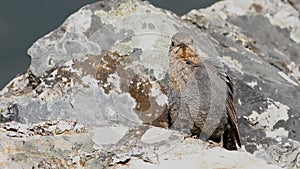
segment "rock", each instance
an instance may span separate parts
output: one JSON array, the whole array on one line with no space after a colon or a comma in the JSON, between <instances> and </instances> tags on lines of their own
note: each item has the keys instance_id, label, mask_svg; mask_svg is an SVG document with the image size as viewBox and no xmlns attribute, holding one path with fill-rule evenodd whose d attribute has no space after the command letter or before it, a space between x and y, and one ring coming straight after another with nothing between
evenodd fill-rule
<instances>
[{"instance_id":1,"label":"rock","mask_svg":"<svg viewBox=\"0 0 300 169\"><path fill-rule=\"evenodd\" d=\"M195 24L203 31L208 34L220 56L222 56L232 73L236 88L236 104L237 111L240 115L239 122L241 137L247 151L256 154L264 150L269 159L268 161L286 168L299 168L299 160L296 156L299 155L300 109L299 99L300 93L300 76L299 72L300 64L300 34L299 30L300 26L299 13L289 4L276 0L271 2L246 0L242 3L235 1L225 1L219 2L206 9L194 10L182 17ZM289 155L293 152L297 155ZM283 146L286 144L290 146Z\"/></svg>"},{"instance_id":2,"label":"rock","mask_svg":"<svg viewBox=\"0 0 300 169\"><path fill-rule=\"evenodd\" d=\"M185 139L183 135L176 131L161 128L145 126L142 125L134 128L119 127L102 127L104 128L95 127L82 133L75 133L73 128L66 133L58 133L51 136L47 136L47 129L55 124L57 128L62 123L71 123L68 121L49 121L46 123L29 125L28 130L39 127L40 130L45 132L37 133L32 133L32 135L13 139L13 135L4 135L10 130L5 127L1 127L0 137L2 141L0 145L0 164L1 168L18 168L21 164L23 168L108 168L147 168L151 169L160 168L181 168L185 166L192 169L201 167L204 168L252 168L261 167L271 169L279 169L280 167L272 165L268 165L265 161L261 160L246 152L230 152L220 147L214 148L209 148L208 144L198 139L189 138ZM10 122L5 124L5 126L11 126L22 125ZM19 133L16 129L14 133Z\"/></svg>"},{"instance_id":3,"label":"rock","mask_svg":"<svg viewBox=\"0 0 300 169\"><path fill-rule=\"evenodd\" d=\"M0 162L1 168L16 168L21 165L25 168L83 168L100 168L126 167L133 168L139 166L154 168L166 166L192 166L197 169L201 164L219 168L221 159L222 167L254 168L258 165L263 168L279 168L273 164L286 168L299 168L299 113L299 98L300 92L299 85L300 43L299 14L290 4L276 0L268 2L247 0L242 3L236 0L219 2L206 9L194 10L181 18L171 12L157 8L146 2L131 0L110 1L104 0L84 7L72 15L58 28L37 41L28 51L32 59L29 71L13 79L0 93ZM168 50L171 36L180 31L188 33L195 39L195 43L202 55L217 59L222 58L233 75L236 88L235 104L237 109L241 139L247 152L231 152L218 148L208 148L206 143L192 138L184 139L183 134L173 131L149 126L168 127L167 113L168 99L166 95L166 78L168 70ZM196 160L178 160L194 157L208 162L204 164Z\"/></svg>"},{"instance_id":4,"label":"rock","mask_svg":"<svg viewBox=\"0 0 300 169\"><path fill-rule=\"evenodd\" d=\"M296 0L287 0L286 3L290 3L292 7L293 6L296 10L298 10L299 13L300 9L300 2ZM284 0L284 2L285 2L285 1Z\"/></svg>"}]
</instances>

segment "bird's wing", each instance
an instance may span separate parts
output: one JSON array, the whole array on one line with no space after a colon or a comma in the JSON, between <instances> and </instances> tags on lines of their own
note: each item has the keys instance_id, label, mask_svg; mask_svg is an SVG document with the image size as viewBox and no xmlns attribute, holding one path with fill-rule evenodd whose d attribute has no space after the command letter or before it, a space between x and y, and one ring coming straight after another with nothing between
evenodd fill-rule
<instances>
[{"instance_id":1,"label":"bird's wing","mask_svg":"<svg viewBox=\"0 0 300 169\"><path fill-rule=\"evenodd\" d=\"M226 111L228 115L229 119L230 122L234 132L237 143L241 148L240 134L239 133L237 117L235 108L233 102L233 95L234 93L233 88L233 84L231 79L229 75L226 74L223 79L225 78L226 79L225 81L227 85L227 90L226 107Z\"/></svg>"},{"instance_id":2,"label":"bird's wing","mask_svg":"<svg viewBox=\"0 0 300 169\"><path fill-rule=\"evenodd\" d=\"M202 59L206 66L221 78L225 82L227 86L227 90L226 93L227 93L225 106L226 110L226 114L228 115L230 125L233 129L235 135L236 141L239 146L241 146L240 136L239 132L238 125L237 117L235 108L233 103L234 87L232 80L232 78L226 73L227 71L223 63L220 59L216 58L206 57L203 59Z\"/></svg>"}]
</instances>

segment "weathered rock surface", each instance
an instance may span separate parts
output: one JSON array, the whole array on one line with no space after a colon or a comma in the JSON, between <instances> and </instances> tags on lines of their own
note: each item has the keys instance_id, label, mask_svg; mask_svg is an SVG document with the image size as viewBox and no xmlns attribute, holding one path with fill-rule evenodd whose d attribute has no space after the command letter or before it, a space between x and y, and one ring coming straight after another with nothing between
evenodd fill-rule
<instances>
[{"instance_id":1,"label":"weathered rock surface","mask_svg":"<svg viewBox=\"0 0 300 169\"><path fill-rule=\"evenodd\" d=\"M121 0L119 1L104 1L85 6L71 16L57 29L37 41L28 51L32 61L28 72L13 79L0 93L0 153L1 168L17 168L21 165L25 168L39 167L44 168L78 168L82 167L91 168L142 168L161 168L186 166L208 168L279 168L273 164L286 168L300 168L300 162L300 98L300 27L299 14L295 5L277 0L267 1L260 0L256 1L248 0L243 2L236 0L219 2L207 9L194 10L181 18L168 11L156 8L148 3L135 0ZM242 141L245 146L245 150L266 161L271 165L245 152L231 152L218 148L208 148L204 142L190 138L186 139L178 132L149 126L144 124L167 127L167 101L165 81L168 70L168 52L171 36L179 31L187 32L192 36L202 55L212 58L223 58L233 76L236 88L236 104Z\"/></svg>"},{"instance_id":2,"label":"weathered rock surface","mask_svg":"<svg viewBox=\"0 0 300 169\"><path fill-rule=\"evenodd\" d=\"M236 89L236 106L237 110L240 114L239 125L241 134L246 150L286 168L299 168L300 138L300 103L300 90L299 86L300 78L300 29L299 13L293 7L286 3L277 0L271 1L261 1L222 1L206 9L194 10L183 17L193 23L209 35L213 39L212 43L230 68L234 76Z\"/></svg>"},{"instance_id":3,"label":"weathered rock surface","mask_svg":"<svg viewBox=\"0 0 300 169\"><path fill-rule=\"evenodd\" d=\"M162 168L181 168L185 167L192 168L253 168L262 167L270 169L278 169L279 167L273 165L269 165L264 161L258 159L246 152L229 152L222 148L209 148L207 143L200 140L191 138L185 139L182 134L175 131L142 125L138 127L130 128L122 126L108 127L99 128L95 127L90 129L80 126L73 121L61 121L48 121L31 125L27 125L15 123L10 123L2 124L0 135L1 140L0 151L1 149L0 164L1 168L32 168L133 168L147 168L151 169Z\"/></svg>"}]
</instances>

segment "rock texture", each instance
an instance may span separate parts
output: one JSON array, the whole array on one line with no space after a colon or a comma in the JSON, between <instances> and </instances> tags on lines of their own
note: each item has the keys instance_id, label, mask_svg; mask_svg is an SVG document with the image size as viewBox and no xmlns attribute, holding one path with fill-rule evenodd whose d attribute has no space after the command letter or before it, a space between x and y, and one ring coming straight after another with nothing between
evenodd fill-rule
<instances>
[{"instance_id":1,"label":"rock texture","mask_svg":"<svg viewBox=\"0 0 300 169\"><path fill-rule=\"evenodd\" d=\"M235 1L226 1L220 2L206 9L194 10L183 17L193 23L205 32L209 34L215 47L230 68L234 76L236 89L236 111L240 113L239 126L241 134L246 150L281 166L287 168L299 168L300 164L298 156L299 155L300 103L300 91L299 87L300 77L300 48L299 13L291 6L287 3L276 1L246 1L242 3Z\"/></svg>"},{"instance_id":2,"label":"rock texture","mask_svg":"<svg viewBox=\"0 0 300 169\"><path fill-rule=\"evenodd\" d=\"M253 168L262 167L270 169L279 169L279 166L268 165L264 160L258 159L246 152L229 152L222 148L208 148L208 145L200 140L191 138L185 139L183 135L175 131L154 127L142 126L130 128L122 126L116 127L102 127L86 128L71 121L59 120L61 121L47 121L40 123L29 125L14 123L4 124L0 126L1 130L0 136L1 140L0 151L1 149L0 164L1 168L32 168L121 168L146 168L150 169L167 168L181 168L185 167L192 168Z\"/></svg>"},{"instance_id":3,"label":"rock texture","mask_svg":"<svg viewBox=\"0 0 300 169\"><path fill-rule=\"evenodd\" d=\"M28 72L14 78L0 93L0 168L17 168L21 165L25 168L100 168L161 168L187 166L194 168L254 168L258 166L264 168L300 168L300 133L300 90L299 86L300 76L300 24L297 2L273 0L221 1L206 9L194 10L181 18L171 12L153 7L150 3L133 0L110 1L106 0L85 6L68 18L60 27L37 41L28 51L32 59ZM242 143L248 152L228 152L220 148L207 148L206 143L190 138L184 139L183 135L175 131L149 126L167 127L167 119L166 112L168 104L166 93L166 77L168 70L168 49L171 37L179 31L187 32L195 39L195 43L202 55L212 58L224 60L232 75L236 89L235 103L237 110Z\"/></svg>"}]
</instances>

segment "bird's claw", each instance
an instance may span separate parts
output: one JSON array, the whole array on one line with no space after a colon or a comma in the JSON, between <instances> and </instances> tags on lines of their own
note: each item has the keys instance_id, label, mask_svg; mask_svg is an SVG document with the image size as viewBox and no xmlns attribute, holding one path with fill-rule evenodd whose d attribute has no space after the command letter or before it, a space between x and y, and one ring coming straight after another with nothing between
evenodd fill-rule
<instances>
[{"instance_id":1,"label":"bird's claw","mask_svg":"<svg viewBox=\"0 0 300 169\"><path fill-rule=\"evenodd\" d=\"M209 146L209 148L219 147L223 147L223 142L221 141L218 143L211 140L208 140Z\"/></svg>"}]
</instances>

